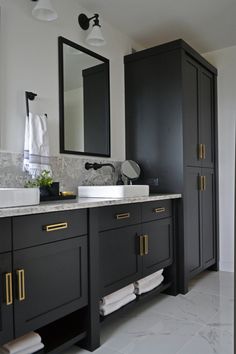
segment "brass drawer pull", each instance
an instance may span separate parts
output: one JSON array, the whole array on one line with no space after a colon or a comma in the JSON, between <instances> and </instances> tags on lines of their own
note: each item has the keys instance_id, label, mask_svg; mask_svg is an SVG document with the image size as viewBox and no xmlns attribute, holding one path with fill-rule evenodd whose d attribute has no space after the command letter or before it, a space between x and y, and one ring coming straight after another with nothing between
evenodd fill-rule
<instances>
[{"instance_id":1,"label":"brass drawer pull","mask_svg":"<svg viewBox=\"0 0 236 354\"><path fill-rule=\"evenodd\" d=\"M202 160L203 158L203 144L199 144L198 147L198 156L199 160Z\"/></svg>"},{"instance_id":2,"label":"brass drawer pull","mask_svg":"<svg viewBox=\"0 0 236 354\"><path fill-rule=\"evenodd\" d=\"M145 235L143 236L144 240L144 253L146 256L149 252L149 239L148 235Z\"/></svg>"},{"instance_id":3,"label":"brass drawer pull","mask_svg":"<svg viewBox=\"0 0 236 354\"><path fill-rule=\"evenodd\" d=\"M160 208L155 208L154 211L156 213L161 213L166 211L166 208L162 207L158 207Z\"/></svg>"},{"instance_id":4,"label":"brass drawer pull","mask_svg":"<svg viewBox=\"0 0 236 354\"><path fill-rule=\"evenodd\" d=\"M5 276L6 293L6 305L10 306L13 302L12 284L12 273L6 273Z\"/></svg>"},{"instance_id":5,"label":"brass drawer pull","mask_svg":"<svg viewBox=\"0 0 236 354\"><path fill-rule=\"evenodd\" d=\"M202 159L206 159L206 145L204 144L202 144Z\"/></svg>"},{"instance_id":6,"label":"brass drawer pull","mask_svg":"<svg viewBox=\"0 0 236 354\"><path fill-rule=\"evenodd\" d=\"M25 294L25 274L24 269L21 269L16 271L18 280L18 297L19 301L24 301L26 297Z\"/></svg>"},{"instance_id":7,"label":"brass drawer pull","mask_svg":"<svg viewBox=\"0 0 236 354\"><path fill-rule=\"evenodd\" d=\"M140 250L139 254L140 256L144 256L144 249L143 236L139 236L139 252Z\"/></svg>"},{"instance_id":8,"label":"brass drawer pull","mask_svg":"<svg viewBox=\"0 0 236 354\"><path fill-rule=\"evenodd\" d=\"M117 220L125 219L130 218L130 213L125 213L121 214L116 214L116 216L115 216Z\"/></svg>"},{"instance_id":9,"label":"brass drawer pull","mask_svg":"<svg viewBox=\"0 0 236 354\"><path fill-rule=\"evenodd\" d=\"M66 222L62 223L54 224L43 226L43 230L47 231L45 232L50 232L59 230L68 228L68 223Z\"/></svg>"}]
</instances>

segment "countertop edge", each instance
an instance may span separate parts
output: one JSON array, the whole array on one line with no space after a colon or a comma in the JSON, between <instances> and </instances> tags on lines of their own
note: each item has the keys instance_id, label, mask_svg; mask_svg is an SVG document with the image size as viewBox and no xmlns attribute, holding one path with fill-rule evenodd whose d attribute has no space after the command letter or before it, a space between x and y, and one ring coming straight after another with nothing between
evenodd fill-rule
<instances>
[{"instance_id":1,"label":"countertop edge","mask_svg":"<svg viewBox=\"0 0 236 354\"><path fill-rule=\"evenodd\" d=\"M145 197L119 198L121 199L103 198L80 198L76 200L71 201L48 202L44 202L38 205L28 206L9 208L4 208L0 209L0 218L26 215L47 213L52 212L71 210L95 208L99 207L116 205L127 204L156 201L161 200L174 199L178 199L183 196L180 194L160 194L158 195L152 195Z\"/></svg>"}]
</instances>

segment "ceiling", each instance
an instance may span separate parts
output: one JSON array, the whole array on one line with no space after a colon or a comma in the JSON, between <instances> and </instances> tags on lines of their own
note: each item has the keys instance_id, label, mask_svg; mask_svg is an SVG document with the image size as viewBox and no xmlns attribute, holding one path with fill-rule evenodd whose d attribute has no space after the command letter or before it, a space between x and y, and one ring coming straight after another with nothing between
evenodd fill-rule
<instances>
[{"instance_id":1,"label":"ceiling","mask_svg":"<svg viewBox=\"0 0 236 354\"><path fill-rule=\"evenodd\" d=\"M145 47L149 47L175 39L182 38L197 50L203 53L231 46L236 45L236 0L78 0L79 4L93 13L98 12L102 18L113 26L125 33L137 42Z\"/></svg>"}]
</instances>

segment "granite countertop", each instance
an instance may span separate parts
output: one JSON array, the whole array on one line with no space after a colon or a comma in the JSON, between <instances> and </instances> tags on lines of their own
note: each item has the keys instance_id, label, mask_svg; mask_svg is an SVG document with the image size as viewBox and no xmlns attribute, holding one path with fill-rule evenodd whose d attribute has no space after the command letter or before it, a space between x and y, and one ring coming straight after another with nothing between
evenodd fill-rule
<instances>
[{"instance_id":1,"label":"granite countertop","mask_svg":"<svg viewBox=\"0 0 236 354\"><path fill-rule=\"evenodd\" d=\"M35 214L51 212L68 210L83 209L90 208L107 206L125 204L137 203L155 201L159 200L174 199L181 198L181 194L153 194L146 197L142 197L122 198L116 199L108 198L110 199L102 198L79 198L75 200L52 202L43 202L38 205L30 206L19 207L9 208L0 208L0 218L7 217Z\"/></svg>"}]
</instances>

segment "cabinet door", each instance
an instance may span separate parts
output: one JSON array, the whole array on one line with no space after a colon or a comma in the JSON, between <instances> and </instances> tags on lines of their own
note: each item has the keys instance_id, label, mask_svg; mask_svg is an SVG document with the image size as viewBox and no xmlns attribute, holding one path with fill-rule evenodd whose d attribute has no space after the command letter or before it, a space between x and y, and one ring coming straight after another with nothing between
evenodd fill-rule
<instances>
[{"instance_id":1,"label":"cabinet door","mask_svg":"<svg viewBox=\"0 0 236 354\"><path fill-rule=\"evenodd\" d=\"M210 168L214 166L214 88L213 75L209 72L203 68L200 68L200 80L199 97L200 95L199 104L200 134L199 143L204 144L205 150L205 155L202 161L202 166L205 167L210 167Z\"/></svg>"},{"instance_id":2,"label":"cabinet door","mask_svg":"<svg viewBox=\"0 0 236 354\"><path fill-rule=\"evenodd\" d=\"M215 263L215 254L216 250L215 237L215 197L214 199L215 192L214 175L214 171L210 169L202 169L202 175L205 176L205 189L203 193L201 193L202 199L202 204L201 202L202 210L202 225L203 255L203 267L206 268L210 266Z\"/></svg>"},{"instance_id":3,"label":"cabinet door","mask_svg":"<svg viewBox=\"0 0 236 354\"><path fill-rule=\"evenodd\" d=\"M186 168L185 183L184 206L184 219L185 237L188 256L188 264L189 276L191 277L198 273L202 268L202 255L201 248L202 250L201 231L201 217L200 200L199 181L199 177L201 174L201 168Z\"/></svg>"},{"instance_id":4,"label":"cabinet door","mask_svg":"<svg viewBox=\"0 0 236 354\"><path fill-rule=\"evenodd\" d=\"M139 238L141 234L141 227L138 225L101 232L99 234L100 260L101 297L113 292L133 282L141 277L142 273L142 258L139 254Z\"/></svg>"},{"instance_id":5,"label":"cabinet door","mask_svg":"<svg viewBox=\"0 0 236 354\"><path fill-rule=\"evenodd\" d=\"M197 63L188 57L184 60L183 69L183 88L184 92L183 96L184 108L184 146L185 166L201 166L201 161L199 158L198 150L199 138L198 110L199 99L198 95L199 89L199 71Z\"/></svg>"},{"instance_id":6,"label":"cabinet door","mask_svg":"<svg viewBox=\"0 0 236 354\"><path fill-rule=\"evenodd\" d=\"M16 298L14 302L15 320L15 335L19 336L29 331L36 329L70 313L87 304L87 238L84 236L76 238L17 251L15 251L13 260L15 279Z\"/></svg>"},{"instance_id":7,"label":"cabinet door","mask_svg":"<svg viewBox=\"0 0 236 354\"><path fill-rule=\"evenodd\" d=\"M1 345L13 339L13 316L12 293L12 284L11 280L12 264L12 258L10 253L0 254L0 274L1 278L0 287L0 327L0 345Z\"/></svg>"},{"instance_id":8,"label":"cabinet door","mask_svg":"<svg viewBox=\"0 0 236 354\"><path fill-rule=\"evenodd\" d=\"M143 233L144 237L147 237L147 242L145 251L148 253L143 256L143 277L144 277L154 272L171 264L173 259L173 242L172 238L173 236L172 227L172 223L170 217L165 219L159 220L146 223L143 224Z\"/></svg>"}]
</instances>

